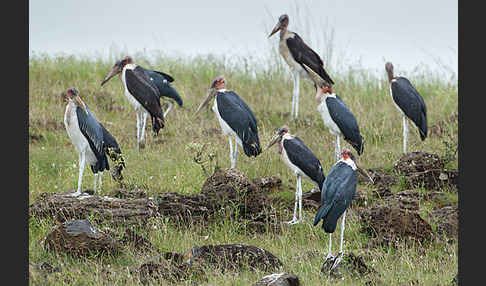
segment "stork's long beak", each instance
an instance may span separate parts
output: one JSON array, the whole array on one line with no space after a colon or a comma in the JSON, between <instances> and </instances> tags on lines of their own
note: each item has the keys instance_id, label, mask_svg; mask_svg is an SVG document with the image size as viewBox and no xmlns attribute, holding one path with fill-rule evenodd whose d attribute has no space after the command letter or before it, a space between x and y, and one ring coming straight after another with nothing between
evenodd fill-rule
<instances>
[{"instance_id":1,"label":"stork's long beak","mask_svg":"<svg viewBox=\"0 0 486 286\"><path fill-rule=\"evenodd\" d=\"M106 82L107 82L114 76L121 72L117 67L113 67L111 71L109 73L105 78L101 84L102 87Z\"/></svg>"},{"instance_id":2,"label":"stork's long beak","mask_svg":"<svg viewBox=\"0 0 486 286\"><path fill-rule=\"evenodd\" d=\"M269 38L278 31L280 30L281 26L280 22L279 24L278 22L277 24L274 28L271 33L268 37Z\"/></svg>"},{"instance_id":3,"label":"stork's long beak","mask_svg":"<svg viewBox=\"0 0 486 286\"><path fill-rule=\"evenodd\" d=\"M216 94L216 89L214 88L210 88L207 93L202 103L200 104L195 113L195 116L197 116L204 106L206 106L209 102Z\"/></svg>"},{"instance_id":4,"label":"stork's long beak","mask_svg":"<svg viewBox=\"0 0 486 286\"><path fill-rule=\"evenodd\" d=\"M88 112L86 108L86 106L79 96L77 95L73 97L73 101L86 112L87 115L88 113Z\"/></svg>"},{"instance_id":5,"label":"stork's long beak","mask_svg":"<svg viewBox=\"0 0 486 286\"><path fill-rule=\"evenodd\" d=\"M272 146L277 142L278 142L281 137L279 134L276 134L265 148L264 151L271 147Z\"/></svg>"},{"instance_id":6,"label":"stork's long beak","mask_svg":"<svg viewBox=\"0 0 486 286\"><path fill-rule=\"evenodd\" d=\"M374 181L371 177L365 170L366 169L361 168L355 160L354 162L356 166L358 171L362 173L364 176L368 177L372 184L373 185L374 185Z\"/></svg>"},{"instance_id":7,"label":"stork's long beak","mask_svg":"<svg viewBox=\"0 0 486 286\"><path fill-rule=\"evenodd\" d=\"M308 65L303 64L304 67L307 71L311 78L318 87L321 87L324 82L325 84L325 81L313 70L307 66Z\"/></svg>"}]
</instances>

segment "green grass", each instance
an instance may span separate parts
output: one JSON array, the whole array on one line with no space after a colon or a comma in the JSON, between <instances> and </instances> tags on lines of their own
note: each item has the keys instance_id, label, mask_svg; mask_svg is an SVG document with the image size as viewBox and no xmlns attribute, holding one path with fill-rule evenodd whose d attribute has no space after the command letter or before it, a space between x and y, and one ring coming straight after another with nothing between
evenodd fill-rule
<instances>
[{"instance_id":1,"label":"green grass","mask_svg":"<svg viewBox=\"0 0 486 286\"><path fill-rule=\"evenodd\" d=\"M152 60L140 54L133 55L135 63L171 74L175 79L173 85L179 92L184 101L184 108L175 106L166 119L166 126L156 138L151 137L151 123L147 122L147 143L142 152L136 151L136 121L135 112L124 96L119 79L115 78L101 88L100 84L119 55L109 61L70 56L51 57L40 55L29 59L29 134L43 137L29 144L29 204L33 203L42 192L62 192L77 188L78 168L78 156L67 135L63 125L65 104L60 95L69 87L76 87L80 92L80 96L119 143L127 166L124 175L129 184L147 190L149 195L172 191L187 194L198 193L206 178L200 166L193 161L195 154L192 143L208 145L204 155L212 153L217 156L207 168L211 172L215 165L226 167L230 166L228 140L221 135L219 125L212 111L203 112L196 118L194 113L214 78L222 74L226 79L228 88L236 91L250 106L258 119L260 140L263 147L267 144L277 128L285 124L289 126L292 133L300 137L320 160L327 175L334 162L334 138L323 124L316 107L314 86L306 80L302 81L300 93L299 120L289 120L292 86L290 75L280 62L270 62L270 68L262 68L252 61L240 68L216 57L170 58L158 53ZM312 227L313 212L306 211L304 223L283 230L280 234L248 234L237 224L224 220L204 228L196 225L189 228L177 227L163 220L154 220L152 229L141 230L152 243L161 249L178 252L191 248L195 245L235 243L245 243L265 248L281 259L287 272L296 274L303 285L326 285L332 283L320 273L320 267L327 252L327 235L318 227ZM378 77L363 69L355 68L335 73L335 90L357 117L365 143L364 154L358 159L363 168L390 167L402 156L402 121L390 97L385 75ZM386 285L443 285L449 283L457 273L457 242L449 244L434 239L424 245L400 246L396 248L366 248L369 238L359 232L359 222L351 210L346 220L345 250L365 257L367 263L382 275L380 279ZM29 221L29 258L31 263L47 262L61 268L62 272L50 274L45 278L49 285L112 285L139 284L127 269L141 264L148 257L129 250L118 257L92 257L79 259L47 252L42 248L42 240L55 224L50 221ZM433 72L423 69L407 74L423 97L428 107L428 127L458 110L457 82L450 83L437 77ZM290 200L294 199L295 178L278 156L275 147L251 159L238 152L237 168L251 179L259 177L275 175L281 178L284 191L277 195ZM449 126L449 136L441 137L431 136L422 143L415 128L410 128L408 150L444 154L447 150L446 141L457 145L457 121ZM266 274L256 271L244 271L238 274L208 275L210 285L251 285ZM107 195L118 187L109 174L104 174L102 194ZM365 282L353 277L332 282L336 285L361 285ZM92 188L94 176L86 166L82 188ZM295 259L301 254L314 250L322 254L308 259ZM310 190L313 185L303 180L303 190ZM338 235L334 235L333 250L339 247ZM457 193L447 196L448 201L457 202ZM457 169L457 158L447 166ZM420 204L427 210L434 206ZM104 269L109 269L111 274L104 274ZM400 185L393 192L404 189Z\"/></svg>"}]
</instances>

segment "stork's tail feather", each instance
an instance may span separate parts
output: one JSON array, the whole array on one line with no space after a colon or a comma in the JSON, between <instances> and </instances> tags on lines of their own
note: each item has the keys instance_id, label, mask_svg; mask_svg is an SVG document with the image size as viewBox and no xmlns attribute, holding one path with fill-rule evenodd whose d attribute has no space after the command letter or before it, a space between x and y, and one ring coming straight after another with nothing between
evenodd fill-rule
<instances>
[{"instance_id":1,"label":"stork's tail feather","mask_svg":"<svg viewBox=\"0 0 486 286\"><path fill-rule=\"evenodd\" d=\"M320 206L315 216L313 225L316 226L319 222L321 219L325 218L325 217L330 209L331 205L329 204L324 204Z\"/></svg>"}]
</instances>

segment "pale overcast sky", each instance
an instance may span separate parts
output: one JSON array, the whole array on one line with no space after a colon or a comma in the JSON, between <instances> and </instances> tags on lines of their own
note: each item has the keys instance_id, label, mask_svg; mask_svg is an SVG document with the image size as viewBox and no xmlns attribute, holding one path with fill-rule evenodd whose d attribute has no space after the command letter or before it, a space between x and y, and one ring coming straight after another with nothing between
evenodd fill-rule
<instances>
[{"instance_id":1,"label":"pale overcast sky","mask_svg":"<svg viewBox=\"0 0 486 286\"><path fill-rule=\"evenodd\" d=\"M389 60L402 69L411 69L423 63L433 69L438 69L437 59L457 73L458 41L458 2L453 0L435 1L413 0L402 1L394 0L381 1L375 0L362 1L354 0L300 0L197 1L193 0L163 1L159 0L141 1L118 0L114 1L103 1L29 0L29 54L36 53L96 54L108 55L110 50L117 49L130 53L138 51L159 49L170 55L191 55L212 53L216 54L267 55L269 48L278 45L278 34L267 40L268 34L281 14L287 13L290 19L289 30L296 32L319 54L324 53L323 36L325 31L334 31L335 59L351 63L360 61L362 65L374 69L383 70L384 62Z\"/></svg>"}]
</instances>

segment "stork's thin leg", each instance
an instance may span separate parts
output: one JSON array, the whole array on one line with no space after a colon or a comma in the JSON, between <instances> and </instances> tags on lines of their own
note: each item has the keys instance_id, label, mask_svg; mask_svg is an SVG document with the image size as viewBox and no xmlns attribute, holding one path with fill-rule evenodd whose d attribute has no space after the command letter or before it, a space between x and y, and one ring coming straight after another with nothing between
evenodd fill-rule
<instances>
[{"instance_id":1,"label":"stork's thin leg","mask_svg":"<svg viewBox=\"0 0 486 286\"><path fill-rule=\"evenodd\" d=\"M297 118L298 114L298 105L299 93L299 89L300 75L297 73L299 72L294 72L293 75L294 86L293 87L292 106L291 115L292 119Z\"/></svg>"},{"instance_id":2,"label":"stork's thin leg","mask_svg":"<svg viewBox=\"0 0 486 286\"><path fill-rule=\"evenodd\" d=\"M229 140L230 152L231 168L234 168L235 166L235 164L233 156L233 147L232 140L231 136L228 136Z\"/></svg>"},{"instance_id":3,"label":"stork's thin leg","mask_svg":"<svg viewBox=\"0 0 486 286\"><path fill-rule=\"evenodd\" d=\"M407 145L408 127L408 123L407 119L405 115L403 115L403 152L406 153Z\"/></svg>"},{"instance_id":4,"label":"stork's thin leg","mask_svg":"<svg viewBox=\"0 0 486 286\"><path fill-rule=\"evenodd\" d=\"M98 176L98 173L95 173L94 176L94 182L93 189L94 193L96 193L96 189Z\"/></svg>"},{"instance_id":5,"label":"stork's thin leg","mask_svg":"<svg viewBox=\"0 0 486 286\"><path fill-rule=\"evenodd\" d=\"M336 160L339 160L340 156L341 147L340 146L340 137L339 133L336 137L336 144L335 148Z\"/></svg>"},{"instance_id":6,"label":"stork's thin leg","mask_svg":"<svg viewBox=\"0 0 486 286\"><path fill-rule=\"evenodd\" d=\"M331 270L333 270L340 262L343 256L343 240L345 225L346 210L345 210L342 216L341 227L341 233L340 246L340 250L334 261L332 267L331 265Z\"/></svg>"},{"instance_id":7,"label":"stork's thin leg","mask_svg":"<svg viewBox=\"0 0 486 286\"><path fill-rule=\"evenodd\" d=\"M298 222L297 215L297 211L299 199L299 181L300 175L297 175L297 183L295 195L294 211L293 218L292 220L287 222L289 224L294 224Z\"/></svg>"},{"instance_id":8,"label":"stork's thin leg","mask_svg":"<svg viewBox=\"0 0 486 286\"><path fill-rule=\"evenodd\" d=\"M141 125L141 135L140 142L143 142L145 137L146 122L147 118L147 113L145 111L141 111L141 116L142 120Z\"/></svg>"},{"instance_id":9,"label":"stork's thin leg","mask_svg":"<svg viewBox=\"0 0 486 286\"><path fill-rule=\"evenodd\" d=\"M84 170L85 162L85 152L83 151L79 153L79 167L78 184L77 191L74 193L70 195L72 196L78 196L81 194L82 184L82 179Z\"/></svg>"},{"instance_id":10,"label":"stork's thin leg","mask_svg":"<svg viewBox=\"0 0 486 286\"><path fill-rule=\"evenodd\" d=\"M137 122L137 150L139 150L140 136L140 128L141 118L140 114L138 110L136 110Z\"/></svg>"},{"instance_id":11,"label":"stork's thin leg","mask_svg":"<svg viewBox=\"0 0 486 286\"><path fill-rule=\"evenodd\" d=\"M236 137L234 140L235 145L234 143L234 151L233 156L234 164L236 164L237 156L237 147L238 145Z\"/></svg>"},{"instance_id":12,"label":"stork's thin leg","mask_svg":"<svg viewBox=\"0 0 486 286\"><path fill-rule=\"evenodd\" d=\"M98 193L101 194L101 190L102 180L103 172L100 172L99 177L98 187L99 189Z\"/></svg>"},{"instance_id":13,"label":"stork's thin leg","mask_svg":"<svg viewBox=\"0 0 486 286\"><path fill-rule=\"evenodd\" d=\"M301 176L298 176L298 180L299 194L298 192L299 200L299 217L298 221L302 220L303 219L302 212L302 189Z\"/></svg>"},{"instance_id":14,"label":"stork's thin leg","mask_svg":"<svg viewBox=\"0 0 486 286\"><path fill-rule=\"evenodd\" d=\"M169 101L166 101L166 102L168 106L166 111L164 112L163 117L165 118L169 112L172 108L173 107L173 103Z\"/></svg>"},{"instance_id":15,"label":"stork's thin leg","mask_svg":"<svg viewBox=\"0 0 486 286\"><path fill-rule=\"evenodd\" d=\"M329 270L330 270L334 263L335 259L335 258L332 254L331 250L332 244L332 233L329 233L329 243L328 254L321 267L321 272L326 272Z\"/></svg>"}]
</instances>

